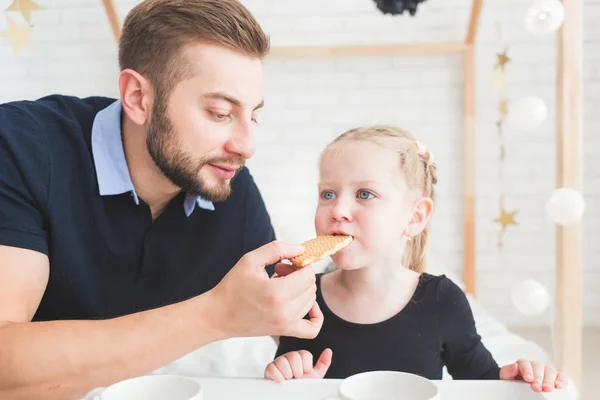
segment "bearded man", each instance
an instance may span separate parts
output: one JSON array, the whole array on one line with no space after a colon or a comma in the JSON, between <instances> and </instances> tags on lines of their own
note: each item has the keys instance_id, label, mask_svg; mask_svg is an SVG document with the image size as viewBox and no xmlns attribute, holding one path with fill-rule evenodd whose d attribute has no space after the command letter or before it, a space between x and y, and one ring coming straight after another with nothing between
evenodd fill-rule
<instances>
[{"instance_id":1,"label":"bearded man","mask_svg":"<svg viewBox=\"0 0 600 400\"><path fill-rule=\"evenodd\" d=\"M210 342L241 336L281 335L314 338L322 325L322 315L315 304L315 277L310 267L295 272L278 261L301 254L302 246L277 242L260 193L244 163L254 154L253 125L262 106L262 61L269 51L269 40L251 14L236 0L146 0L134 8L126 17L119 46L119 99L52 95L33 101L16 101L0 105L0 371L0 398L23 399L76 399L94 388L153 371Z\"/></svg>"}]
</instances>

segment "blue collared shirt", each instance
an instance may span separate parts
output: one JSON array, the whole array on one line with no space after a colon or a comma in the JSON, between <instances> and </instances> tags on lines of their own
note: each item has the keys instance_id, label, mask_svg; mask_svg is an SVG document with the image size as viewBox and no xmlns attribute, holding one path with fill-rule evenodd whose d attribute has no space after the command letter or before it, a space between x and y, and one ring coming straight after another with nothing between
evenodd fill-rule
<instances>
[{"instance_id":1,"label":"blue collared shirt","mask_svg":"<svg viewBox=\"0 0 600 400\"><path fill-rule=\"evenodd\" d=\"M97 114L93 123L91 138L93 153L100 193L102 195L116 195L131 192L134 202L139 205L139 199L131 179L125 156L121 133L121 120L122 102L118 100ZM183 206L187 216L191 215L196 205L206 210L214 210L214 204L198 195L186 194Z\"/></svg>"}]
</instances>

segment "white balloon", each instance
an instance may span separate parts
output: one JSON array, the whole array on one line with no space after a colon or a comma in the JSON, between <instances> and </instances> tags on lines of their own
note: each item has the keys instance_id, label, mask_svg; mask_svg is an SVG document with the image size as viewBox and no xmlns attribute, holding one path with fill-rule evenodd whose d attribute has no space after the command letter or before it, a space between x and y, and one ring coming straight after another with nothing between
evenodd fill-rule
<instances>
[{"instance_id":1,"label":"white balloon","mask_svg":"<svg viewBox=\"0 0 600 400\"><path fill-rule=\"evenodd\" d=\"M545 204L545 211L553 222L560 225L566 225L574 223L580 220L585 210L586 206L585 200L580 192L571 188L559 188L554 191Z\"/></svg>"},{"instance_id":2,"label":"white balloon","mask_svg":"<svg viewBox=\"0 0 600 400\"><path fill-rule=\"evenodd\" d=\"M540 314L546 310L550 303L550 295L544 286L536 280L528 279L514 285L511 291L511 302L518 311L527 316L535 316Z\"/></svg>"},{"instance_id":3,"label":"white balloon","mask_svg":"<svg viewBox=\"0 0 600 400\"><path fill-rule=\"evenodd\" d=\"M532 131L538 129L546 119L548 115L548 111L544 101L536 97L525 97L509 103L508 108L508 113L506 119L508 124L517 130L526 131Z\"/></svg>"},{"instance_id":4,"label":"white balloon","mask_svg":"<svg viewBox=\"0 0 600 400\"><path fill-rule=\"evenodd\" d=\"M548 35L556 31L561 26L564 21L564 7L561 1L557 0L535 0L529 8L527 9L524 22L525 24L525 28L528 32L539 36Z\"/></svg>"}]
</instances>

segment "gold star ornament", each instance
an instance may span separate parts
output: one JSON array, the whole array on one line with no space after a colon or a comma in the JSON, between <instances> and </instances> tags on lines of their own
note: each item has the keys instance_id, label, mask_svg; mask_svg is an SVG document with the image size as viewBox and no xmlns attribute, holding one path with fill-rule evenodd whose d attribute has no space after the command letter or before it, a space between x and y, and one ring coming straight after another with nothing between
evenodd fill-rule
<instances>
[{"instance_id":1,"label":"gold star ornament","mask_svg":"<svg viewBox=\"0 0 600 400\"><path fill-rule=\"evenodd\" d=\"M43 9L43 8L32 0L13 0L12 4L4 11L17 11L21 13L29 25L31 25L31 16L33 11L37 11Z\"/></svg>"},{"instance_id":2,"label":"gold star ornament","mask_svg":"<svg viewBox=\"0 0 600 400\"><path fill-rule=\"evenodd\" d=\"M13 47L14 54L19 54L22 47L28 47L33 49L34 46L30 39L30 26L20 26L15 23L11 19L7 17L8 29L4 31L0 32L0 37L4 37L10 41Z\"/></svg>"},{"instance_id":3,"label":"gold star ornament","mask_svg":"<svg viewBox=\"0 0 600 400\"><path fill-rule=\"evenodd\" d=\"M495 68L495 69L499 69L504 72L505 65L510 61L510 59L507 55L507 51L506 50L502 53L497 53L497 62Z\"/></svg>"},{"instance_id":4,"label":"gold star ornament","mask_svg":"<svg viewBox=\"0 0 600 400\"><path fill-rule=\"evenodd\" d=\"M507 212L501 205L500 216L494 220L495 222L500 224L501 228L500 233L499 231L498 247L503 248L503 242L502 238L504 232L509 225L518 225L515 219L515 214L517 213L517 209L511 212Z\"/></svg>"},{"instance_id":5,"label":"gold star ornament","mask_svg":"<svg viewBox=\"0 0 600 400\"><path fill-rule=\"evenodd\" d=\"M512 225L518 225L518 224L515 219L515 215L517 212L516 210L511 212L507 212L506 210L502 209L501 211L501 215L497 218L496 218L495 222L499 223L502 227L502 229L506 229L507 226Z\"/></svg>"}]
</instances>

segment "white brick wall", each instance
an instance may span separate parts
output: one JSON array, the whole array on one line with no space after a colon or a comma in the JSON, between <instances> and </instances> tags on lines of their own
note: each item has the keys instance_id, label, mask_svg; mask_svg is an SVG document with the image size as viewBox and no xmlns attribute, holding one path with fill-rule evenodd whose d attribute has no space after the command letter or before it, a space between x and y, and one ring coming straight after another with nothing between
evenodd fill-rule
<instances>
[{"instance_id":1,"label":"white brick wall","mask_svg":"<svg viewBox=\"0 0 600 400\"><path fill-rule=\"evenodd\" d=\"M313 236L312 216L316 199L317 156L325 144L346 128L375 123L396 123L413 131L435 151L439 174L437 211L431 226L433 231L432 256L459 274L462 260L462 241L460 153L462 70L459 56L377 57L291 60L266 60L265 107L256 136L258 152L250 164L276 224L292 241L301 241ZM526 34L521 23L528 0L492 0L484 3L477 53L477 226L480 300L491 312L506 323L539 324L553 320L551 311L536 319L521 318L509 304L509 285L525 277L536 277L554 291L554 230L544 214L543 205L554 186L554 75L555 45L553 36L540 38ZM32 37L38 49L34 52L27 50L16 58L5 40L0 40L0 101L37 97L56 92L77 95L117 95L116 47L100 0L39 0L46 10L34 13ZM382 15L370 0L244 0L271 36L273 45L338 44L377 43L404 41L461 40L464 36L471 0L429 0L421 5L416 17ZM600 0L584 0L584 143L584 194L588 203L584 229L584 323L600 326L600 247L600 112ZM524 95L537 95L546 101L551 116L539 131L525 134L504 128L506 159L500 180L498 159L499 141L496 129L498 94L492 91L491 81L496 52L508 46L511 62L507 65L508 101ZM498 227L493 221L497 215L499 194L506 193L506 208L518 208L518 226L506 230L503 252L496 247ZM117 1L122 18L137 0L121 0ZM0 8L5 8L11 1L0 0ZM0 17L0 31L6 22Z\"/></svg>"}]
</instances>

